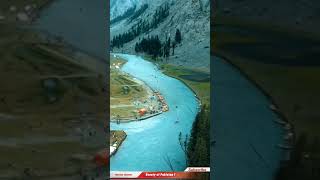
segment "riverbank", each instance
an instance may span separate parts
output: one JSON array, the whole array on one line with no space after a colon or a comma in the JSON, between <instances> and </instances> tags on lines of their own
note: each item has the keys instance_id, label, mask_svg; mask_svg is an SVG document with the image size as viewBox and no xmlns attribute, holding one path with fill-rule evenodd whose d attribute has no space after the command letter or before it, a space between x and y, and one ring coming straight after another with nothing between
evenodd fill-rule
<instances>
[{"instance_id":1,"label":"riverbank","mask_svg":"<svg viewBox=\"0 0 320 180\"><path fill-rule=\"evenodd\" d=\"M147 55L142 55L143 58L151 62L156 64L157 68L158 68L165 74L171 77L179 80L192 90L196 96L202 104L210 105L210 87L211 89L210 83L210 79L211 77L210 72L205 71L202 69L195 68L175 65L165 62L162 61L164 60L160 58L158 59L154 59Z\"/></svg>"},{"instance_id":2,"label":"riverbank","mask_svg":"<svg viewBox=\"0 0 320 180\"><path fill-rule=\"evenodd\" d=\"M221 58L225 61L231 66L241 73L242 77L243 76L253 84L259 91L263 93L263 95L267 98L270 103L268 107L271 110L276 114L279 119L280 120L273 120L273 122L281 125L284 131L286 131L285 136L282 138L284 139L286 144L277 144L277 147L288 150L289 154L291 149L293 149L295 140L294 125L287 118L284 114L284 113L279 110L279 106L274 99L254 78L249 75L239 66L231 60L226 57L222 55L217 54L216 56ZM287 161L289 160L289 156L288 155L284 157L283 161Z\"/></svg>"},{"instance_id":3,"label":"riverbank","mask_svg":"<svg viewBox=\"0 0 320 180\"><path fill-rule=\"evenodd\" d=\"M172 170L163 158L170 159L170 160L174 169L180 171L185 169L185 155L181 148L178 140L180 132L183 134L189 134L191 130L195 117L198 112L198 102L191 90L178 80L164 75L154 64L147 61L140 57L132 55L120 55L129 60L122 68L123 71L143 81L150 87L156 91L161 92L167 103L170 108L170 110L165 113L152 117L147 120L116 124L117 123L111 123L110 128L116 130L123 130L127 133L128 137L123 143L117 154L110 159L111 171L165 171Z\"/></svg>"},{"instance_id":4,"label":"riverbank","mask_svg":"<svg viewBox=\"0 0 320 180\"><path fill-rule=\"evenodd\" d=\"M126 60L114 54L111 55L110 76L111 81L110 96L110 108L111 112L110 121L118 123L126 122L139 121L147 119L153 117L169 110L169 109L162 95L151 88L144 82L139 79L139 77L134 77L122 71L121 68L126 62Z\"/></svg>"},{"instance_id":5,"label":"riverbank","mask_svg":"<svg viewBox=\"0 0 320 180\"><path fill-rule=\"evenodd\" d=\"M280 110L290 122L295 122L297 133L300 134L304 131L308 131L315 136L319 135L318 131L316 130L318 125L311 123L310 115L316 117L316 102L318 98L317 93L320 87L315 83L317 80L317 74L320 73L320 68L316 65L311 67L307 61L313 61L315 57L303 57L313 53L307 49L315 49L315 45L313 43L307 44L308 39L298 44L304 46L300 51L292 51L277 49L267 48L258 45L264 42L270 43L270 37L268 40L255 34L242 35L240 39L234 31L233 36L227 41L218 39L219 35L225 37L229 33L224 31L223 33L217 32L217 43L213 43L214 49L214 53L227 59L231 60L233 64L235 64L259 84L269 95L271 95L278 105ZM265 62L264 58L260 58L255 55L250 57L244 50L244 52L240 49L230 49L225 45L232 44L237 44L242 42L244 46L254 47L256 43L256 48L267 51L260 56L263 56L267 53L272 62ZM298 59L296 63L291 65L281 64L277 64L276 61L282 62L286 56L288 59L293 58L292 62ZM248 38L253 39L249 42L241 41L241 38ZM294 49L296 48L288 45L283 45L285 48ZM280 39L273 43L277 43L279 40L281 45L282 40ZM296 84L298 78L300 85ZM292 39L288 41L293 41L296 39ZM298 61L300 58L300 64ZM299 87L305 87L302 89Z\"/></svg>"},{"instance_id":6,"label":"riverbank","mask_svg":"<svg viewBox=\"0 0 320 180\"><path fill-rule=\"evenodd\" d=\"M186 68L182 67L179 67L168 64L164 64L160 66L163 73L171 77L179 80L192 90L201 103L210 106L210 87L211 89L210 80L210 74L206 74L209 78L204 81L190 80L183 78L183 76L187 76L191 74L204 73L204 72Z\"/></svg>"},{"instance_id":7,"label":"riverbank","mask_svg":"<svg viewBox=\"0 0 320 180\"><path fill-rule=\"evenodd\" d=\"M282 137L284 134L283 128L274 122L279 117L269 108L270 104L269 99L236 69L221 58L213 57L214 72L213 85L214 83L213 103L219 105L214 107L214 112L211 116L214 121L211 131L211 137L214 137L211 154L213 154L211 160L215 165L215 174L213 174L213 178L224 180L233 179L242 179L240 180L253 179L270 180L279 167L280 162L283 158L284 151L276 146L284 142ZM231 168L234 173L229 173Z\"/></svg>"},{"instance_id":8,"label":"riverbank","mask_svg":"<svg viewBox=\"0 0 320 180\"><path fill-rule=\"evenodd\" d=\"M213 54L224 58L237 67L263 91L265 95L272 99L276 112L291 125L285 125L285 129L290 129L290 134L294 133L291 147L295 153L291 154L291 158L297 158L304 162L305 158L302 154L298 154L294 151L299 145L295 144L302 138L307 142L300 148L302 153L308 154L310 161L317 161L318 151L312 150L314 146L318 146L316 142L318 141L320 125L317 120L320 116L318 109L320 98L318 94L320 87L316 82L320 81L320 70L318 58L319 54L316 50L318 47L319 40L311 35L307 35L303 33L285 33L281 30L277 31L277 27L270 31L269 28L262 29L251 23L249 26L220 21L217 24L212 35L216 40L213 44ZM305 168L300 168L301 174L305 169L312 168L303 163L298 166Z\"/></svg>"},{"instance_id":9,"label":"riverbank","mask_svg":"<svg viewBox=\"0 0 320 180\"><path fill-rule=\"evenodd\" d=\"M127 135L125 132L120 130L120 131L111 130L110 133L110 157L114 155L117 152L121 145L124 141L126 139Z\"/></svg>"}]
</instances>

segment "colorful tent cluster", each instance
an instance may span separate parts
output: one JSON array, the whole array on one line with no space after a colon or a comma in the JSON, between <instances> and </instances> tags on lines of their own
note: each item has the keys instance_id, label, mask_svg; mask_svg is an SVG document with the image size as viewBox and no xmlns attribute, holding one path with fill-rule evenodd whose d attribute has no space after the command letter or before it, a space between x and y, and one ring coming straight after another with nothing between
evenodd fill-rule
<instances>
[{"instance_id":1,"label":"colorful tent cluster","mask_svg":"<svg viewBox=\"0 0 320 180\"><path fill-rule=\"evenodd\" d=\"M168 112L169 108L165 101L163 97L159 92L155 92L155 94L158 98L162 105L162 111L166 112L167 110Z\"/></svg>"}]
</instances>

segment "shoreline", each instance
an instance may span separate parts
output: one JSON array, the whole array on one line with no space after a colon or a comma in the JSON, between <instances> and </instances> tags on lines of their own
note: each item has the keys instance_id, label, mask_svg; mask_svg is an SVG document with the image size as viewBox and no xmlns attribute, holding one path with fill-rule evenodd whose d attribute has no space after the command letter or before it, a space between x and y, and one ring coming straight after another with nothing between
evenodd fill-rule
<instances>
[{"instance_id":1,"label":"shoreline","mask_svg":"<svg viewBox=\"0 0 320 180\"><path fill-rule=\"evenodd\" d=\"M41 39L44 40L49 40L50 42L43 43L41 44L50 45L56 45L63 48L66 51L71 51L68 53L69 52L64 52L71 56L76 56L76 53L81 53L91 57L106 64L107 65L109 65L109 61L107 61L107 58L103 58L93 54L83 49L79 48L64 40L64 39L60 42L59 43L57 39L61 37L45 30L40 29L36 29L31 27L30 29L34 32L39 34Z\"/></svg>"},{"instance_id":2,"label":"shoreline","mask_svg":"<svg viewBox=\"0 0 320 180\"><path fill-rule=\"evenodd\" d=\"M177 157L177 161L173 162L176 167L183 169L185 168L184 164L180 163L185 161L185 156L183 152L178 151L181 147L177 141L172 141L168 142L168 138L178 137L179 133L180 132L184 134L190 133L197 112L198 102L197 102L193 92L182 83L179 83L160 71L155 70L156 65L154 63L150 64L150 62L137 56L131 55L125 56L129 63L123 69L127 72L149 83L146 83L157 90L158 88L157 84L160 84L159 91L165 95L167 101L171 107L176 105L186 107L178 113L176 112L175 108L168 112L160 116L156 116L148 121L144 121L136 124L111 124L111 128L120 129L127 131L129 137L126 141L124 147L117 153L115 158L111 159L111 170L118 170L123 168L133 170L138 170L145 169L154 170L156 169L164 171L171 168L164 162L161 162L154 164L154 162L159 160L159 155L162 156L162 153L172 153L172 156ZM157 148L152 151L154 152L144 154L145 148ZM160 78L158 83L151 77L155 75ZM146 143L153 140L154 144ZM160 145L167 142L166 146L162 146ZM152 166L145 167L145 164L149 164ZM179 124L174 121L179 119ZM139 164L139 162L144 161L144 164ZM135 146L140 143L142 145ZM130 153L130 157L126 156ZM139 69L134 67L139 67Z\"/></svg>"},{"instance_id":3,"label":"shoreline","mask_svg":"<svg viewBox=\"0 0 320 180\"><path fill-rule=\"evenodd\" d=\"M163 113L164 112L159 112L145 117L143 117L136 119L128 119L130 118L126 119L122 119L118 120L114 119L110 119L110 122L113 123L119 123L117 124L124 123L128 123L132 122L137 121L147 120L148 119L159 115Z\"/></svg>"},{"instance_id":4,"label":"shoreline","mask_svg":"<svg viewBox=\"0 0 320 180\"><path fill-rule=\"evenodd\" d=\"M202 104L202 103L199 97L195 91L195 90L192 89L191 86L190 86L185 82L180 79L168 74L164 73L165 75L175 79L181 82L193 92L195 96L198 101L199 106L203 105Z\"/></svg>"},{"instance_id":5,"label":"shoreline","mask_svg":"<svg viewBox=\"0 0 320 180\"><path fill-rule=\"evenodd\" d=\"M167 107L167 111L170 109L164 99L158 91L155 90L151 87L144 81L123 71L121 69L124 65L124 64L128 62L129 61L125 59L127 58L121 57L121 54L117 53L110 53L110 55L114 55L119 57L125 61L126 61L125 63L121 64L121 68L120 69L121 73L123 73L131 77L133 81L137 82L139 84L143 85L148 91L148 93L151 93L154 95L157 93L159 93L157 96L157 101L161 103L161 108L162 110L156 113L147 115L148 116L144 116L137 118L133 118L129 117L127 118L113 119L112 120L110 116L110 123L118 123L116 124L125 123L130 123L130 122L146 120L153 117L161 114L165 112L166 112L164 108ZM160 99L159 96L163 98L163 100ZM156 65L158 64L152 63ZM150 92L149 91L150 89Z\"/></svg>"},{"instance_id":6,"label":"shoreline","mask_svg":"<svg viewBox=\"0 0 320 180\"><path fill-rule=\"evenodd\" d=\"M261 85L259 84L245 72L238 66L234 63L227 57L219 53L215 52L213 53L216 54L211 57L215 56L221 59L234 68L239 72L251 83L267 98L270 103L268 107L272 112L276 114L279 119L280 117L280 119L291 127L289 130L287 129L285 129L285 125L282 125L282 129L287 132L284 134L293 133L293 140L291 141L295 142L296 138L296 135L294 131L294 126L288 119L279 109L279 107L273 98L267 91L263 89ZM282 149L278 143L277 147ZM291 153L291 148L289 148L289 153ZM287 160L280 160L282 161L286 161L290 159L285 159ZM289 145L293 148L292 144ZM281 137L282 139L284 138L282 137Z\"/></svg>"},{"instance_id":7,"label":"shoreline","mask_svg":"<svg viewBox=\"0 0 320 180\"><path fill-rule=\"evenodd\" d=\"M111 157L116 154L118 150L121 146L123 142L124 142L127 137L127 135L123 130L124 136L124 138L120 140L122 141L118 142L120 143L116 145L115 150L111 153L110 153L109 157ZM119 130L115 130L113 131L117 131ZM113 147L111 144L110 147L112 146Z\"/></svg>"},{"instance_id":8,"label":"shoreline","mask_svg":"<svg viewBox=\"0 0 320 180\"><path fill-rule=\"evenodd\" d=\"M179 78L175 77L164 72L162 73L167 76L177 80L181 82L193 92L195 96L199 103L200 106L202 103L199 97L199 96L195 91L195 90L190 87L192 86L190 86L185 82ZM145 58L145 55L134 54L132 55L138 56L149 62L153 63L158 69L158 70L162 70L160 68L159 62L158 64L156 61L151 61L147 58ZM115 54L120 54L118 53L112 53Z\"/></svg>"}]
</instances>

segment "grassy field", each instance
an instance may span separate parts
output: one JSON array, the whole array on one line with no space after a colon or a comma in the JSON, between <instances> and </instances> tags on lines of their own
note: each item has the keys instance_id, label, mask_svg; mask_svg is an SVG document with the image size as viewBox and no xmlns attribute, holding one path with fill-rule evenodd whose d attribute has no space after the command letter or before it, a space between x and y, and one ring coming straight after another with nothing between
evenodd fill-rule
<instances>
[{"instance_id":1,"label":"grassy field","mask_svg":"<svg viewBox=\"0 0 320 180\"><path fill-rule=\"evenodd\" d=\"M138 114L138 108L132 103L135 101L140 101L142 102L148 98L150 94L151 89L147 89L148 87L144 85L133 80L131 76L125 74L115 67L116 66L121 67L125 60L118 58L111 57L110 82L111 86L110 87L110 101L111 105L110 112L111 118L126 118L130 117L134 119Z\"/></svg>"},{"instance_id":2,"label":"grassy field","mask_svg":"<svg viewBox=\"0 0 320 180\"><path fill-rule=\"evenodd\" d=\"M211 105L210 104L210 74L200 69L190 67L178 66L168 63L164 63L161 58L154 59L149 55L143 55L143 59L150 61L159 65L164 74L168 75L181 81L186 84L189 88L191 88L198 97L202 103L203 104ZM200 74L205 77L201 77L200 80L195 79L195 80L183 77L188 76L196 75Z\"/></svg>"},{"instance_id":3,"label":"grassy field","mask_svg":"<svg viewBox=\"0 0 320 180\"><path fill-rule=\"evenodd\" d=\"M53 44L46 44L34 33L19 29L16 25L9 23L0 23L0 139L0 178L22 176L25 170L29 169L36 175L52 176L78 173L82 170L94 167L92 160L93 156L105 146L106 134L102 131L105 118L105 93L103 89L106 83L99 72L92 69L83 61L58 51ZM73 158L76 154L86 158Z\"/></svg>"},{"instance_id":4,"label":"grassy field","mask_svg":"<svg viewBox=\"0 0 320 180\"><path fill-rule=\"evenodd\" d=\"M186 75L201 73L204 73L198 70L169 64L164 64L160 66L163 71L163 73L167 75L175 78L183 82L193 90L199 98L201 100L202 104L205 104L210 105L210 81L209 79L204 82L200 82L191 80L181 77L181 76Z\"/></svg>"},{"instance_id":5,"label":"grassy field","mask_svg":"<svg viewBox=\"0 0 320 180\"><path fill-rule=\"evenodd\" d=\"M110 133L110 145L112 145L117 142L117 144L121 144L124 140L126 137L126 133L123 131L119 130L115 131L117 130L111 130Z\"/></svg>"}]
</instances>

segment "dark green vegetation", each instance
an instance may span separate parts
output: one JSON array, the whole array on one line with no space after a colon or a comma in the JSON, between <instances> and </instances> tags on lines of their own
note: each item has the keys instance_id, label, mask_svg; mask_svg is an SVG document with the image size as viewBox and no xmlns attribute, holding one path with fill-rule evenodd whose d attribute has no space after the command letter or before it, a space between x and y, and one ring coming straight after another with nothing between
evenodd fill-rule
<instances>
[{"instance_id":1,"label":"dark green vegetation","mask_svg":"<svg viewBox=\"0 0 320 180\"><path fill-rule=\"evenodd\" d=\"M175 38L175 42L179 44L180 42L181 44L182 39L180 30L178 28L176 31Z\"/></svg>"},{"instance_id":2,"label":"dark green vegetation","mask_svg":"<svg viewBox=\"0 0 320 180\"><path fill-rule=\"evenodd\" d=\"M208 82L210 80L210 76L208 74L202 73L197 74L185 75L178 76L184 79L196 82Z\"/></svg>"},{"instance_id":3,"label":"dark green vegetation","mask_svg":"<svg viewBox=\"0 0 320 180\"><path fill-rule=\"evenodd\" d=\"M210 167L210 130L209 132L210 126L210 110L208 106L204 105L201 108L201 110L197 115L192 127L190 138L187 134L185 137L182 137L182 134L180 133L178 138L182 149L185 153L186 157L186 162L188 167Z\"/></svg>"},{"instance_id":4,"label":"dark green vegetation","mask_svg":"<svg viewBox=\"0 0 320 180\"><path fill-rule=\"evenodd\" d=\"M170 51L172 48L172 55L174 55L174 49L179 42L180 44L182 40L181 38L181 34L179 29L177 29L175 38L176 40L171 43L171 39L170 37L166 39L167 40L163 43L162 44L158 36L152 36L147 38L143 38L141 41L136 43L135 48L135 52L140 53L145 53L152 56L155 60L158 57L163 57L167 59L170 55Z\"/></svg>"},{"instance_id":5,"label":"dark green vegetation","mask_svg":"<svg viewBox=\"0 0 320 180\"><path fill-rule=\"evenodd\" d=\"M135 47L135 51L138 52L146 52L148 54L153 56L154 58L161 55L162 46L158 36L151 36L150 38L148 37L147 39L143 38L140 43L136 43Z\"/></svg>"},{"instance_id":6,"label":"dark green vegetation","mask_svg":"<svg viewBox=\"0 0 320 180\"><path fill-rule=\"evenodd\" d=\"M190 71L189 70L189 74L185 75L181 75L178 77L180 77L187 80L195 82L209 82L210 80L210 74L202 72Z\"/></svg>"},{"instance_id":7,"label":"dark green vegetation","mask_svg":"<svg viewBox=\"0 0 320 180\"><path fill-rule=\"evenodd\" d=\"M131 28L128 32L114 36L112 40L111 41L111 48L119 48L124 46L122 45L131 41L138 36L148 31L153 28L155 28L162 22L163 22L166 17L168 17L169 13L169 7L168 3L165 4L159 7L153 15L151 21L150 19L150 23L148 19L141 20L136 24L133 26Z\"/></svg>"},{"instance_id":8,"label":"dark green vegetation","mask_svg":"<svg viewBox=\"0 0 320 180\"><path fill-rule=\"evenodd\" d=\"M289 161L283 162L282 167L278 174L278 179L319 179L319 163L320 151L316 148L320 134L320 114L319 107L320 97L319 93L320 71L319 55L320 41L318 37L302 32L295 31L290 29L274 27L266 24L253 22L247 22L237 18L229 18L217 16L214 25L212 36L214 40L212 45L213 49L213 54L224 58L237 67L253 81L259 85L275 102L284 116L293 126L297 138Z\"/></svg>"},{"instance_id":9,"label":"dark green vegetation","mask_svg":"<svg viewBox=\"0 0 320 180\"><path fill-rule=\"evenodd\" d=\"M188 166L191 167L210 167L210 130L209 132L210 126L210 108L205 105L203 105L200 112L197 116L195 121L194 121L192 129L191 134L187 147L187 156Z\"/></svg>"},{"instance_id":10,"label":"dark green vegetation","mask_svg":"<svg viewBox=\"0 0 320 180\"><path fill-rule=\"evenodd\" d=\"M129 20L130 22L137 18L141 15L147 10L148 6L148 4L145 4L142 6L136 11L135 12L130 18Z\"/></svg>"}]
</instances>

